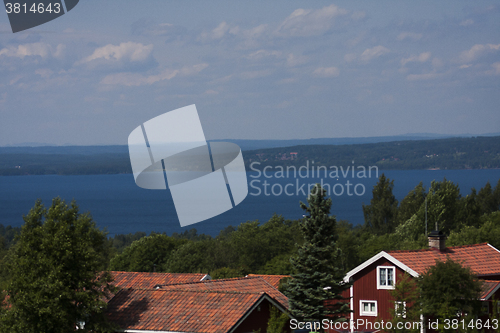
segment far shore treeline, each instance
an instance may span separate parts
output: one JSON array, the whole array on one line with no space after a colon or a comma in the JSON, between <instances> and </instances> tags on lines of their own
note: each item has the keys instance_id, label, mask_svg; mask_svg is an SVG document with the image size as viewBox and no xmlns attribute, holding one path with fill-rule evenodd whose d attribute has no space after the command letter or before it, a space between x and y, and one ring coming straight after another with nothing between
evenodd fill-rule
<instances>
[{"instance_id":1,"label":"far shore treeline","mask_svg":"<svg viewBox=\"0 0 500 333\"><path fill-rule=\"evenodd\" d=\"M345 145L307 145L243 151L244 162L248 171L261 170L266 166L277 167L299 167L309 165L331 167L345 167L353 165L376 166L381 170L452 169L500 169L500 136L488 137L456 138L425 140L414 140ZM127 146L91 146L87 147L0 147L0 176L21 175L45 175L49 174L70 175L118 174L131 173Z\"/></svg>"}]
</instances>

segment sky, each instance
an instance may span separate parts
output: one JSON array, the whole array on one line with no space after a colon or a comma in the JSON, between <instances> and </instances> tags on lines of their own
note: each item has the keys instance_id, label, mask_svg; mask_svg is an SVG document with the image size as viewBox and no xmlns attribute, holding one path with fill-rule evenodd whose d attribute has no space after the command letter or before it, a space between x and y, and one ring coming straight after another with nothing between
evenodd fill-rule
<instances>
[{"instance_id":1,"label":"sky","mask_svg":"<svg viewBox=\"0 0 500 333\"><path fill-rule=\"evenodd\" d=\"M6 13L0 13L0 146L24 144L30 142L60 145L126 144L129 133L142 123L163 113L196 103L206 139L297 139L384 136L414 133L433 133L450 135L495 133L500 130L500 4L496 1L353 1L291 0L251 1L81 0L73 10L55 20L23 32L12 33Z\"/></svg>"}]
</instances>

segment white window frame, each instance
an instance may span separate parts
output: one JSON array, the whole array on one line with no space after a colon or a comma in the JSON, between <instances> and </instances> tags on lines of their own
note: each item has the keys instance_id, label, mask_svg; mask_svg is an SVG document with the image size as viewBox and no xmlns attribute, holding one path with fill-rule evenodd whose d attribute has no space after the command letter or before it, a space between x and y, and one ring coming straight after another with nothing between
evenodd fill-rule
<instances>
[{"instance_id":1,"label":"white window frame","mask_svg":"<svg viewBox=\"0 0 500 333\"><path fill-rule=\"evenodd\" d=\"M490 310L489 301L485 300L487 301L482 301L481 304L481 314L489 314Z\"/></svg>"},{"instance_id":2,"label":"white window frame","mask_svg":"<svg viewBox=\"0 0 500 333\"><path fill-rule=\"evenodd\" d=\"M406 302L404 301L395 301L395 312L398 317L406 318L406 313L407 311L406 306ZM400 317L397 313L399 306L402 306L404 309L402 317L401 315Z\"/></svg>"},{"instance_id":3,"label":"white window frame","mask_svg":"<svg viewBox=\"0 0 500 333\"><path fill-rule=\"evenodd\" d=\"M396 270L395 266L377 266L377 289L388 289L392 290L395 289L396 279ZM393 271L393 284L391 285L381 285L380 276L380 269L392 269Z\"/></svg>"},{"instance_id":4,"label":"white window frame","mask_svg":"<svg viewBox=\"0 0 500 333\"><path fill-rule=\"evenodd\" d=\"M360 316L371 316L376 317L378 314L378 306L377 301L373 300L360 300ZM373 312L370 311L365 313L363 303L374 303L375 305L375 311Z\"/></svg>"}]
</instances>

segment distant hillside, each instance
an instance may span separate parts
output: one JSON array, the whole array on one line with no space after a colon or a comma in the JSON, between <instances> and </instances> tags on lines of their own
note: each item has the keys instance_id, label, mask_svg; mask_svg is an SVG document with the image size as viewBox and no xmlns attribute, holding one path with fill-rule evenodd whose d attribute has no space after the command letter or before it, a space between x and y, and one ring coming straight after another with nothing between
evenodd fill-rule
<instances>
[{"instance_id":1,"label":"distant hillside","mask_svg":"<svg viewBox=\"0 0 500 333\"><path fill-rule=\"evenodd\" d=\"M377 166L381 169L465 169L500 168L500 136L490 137L456 138L425 140L410 140L386 142L342 145L300 145L288 147L248 150L243 153L247 170L251 170L249 165L255 161L254 168L262 168L266 166L280 166L294 165L298 167L308 164L331 166L350 166L354 160L355 166ZM0 175L38 175L49 174L72 175L132 173L127 146L80 146L58 147L49 147L0 147ZM237 143L238 140L227 140Z\"/></svg>"},{"instance_id":2,"label":"distant hillside","mask_svg":"<svg viewBox=\"0 0 500 333\"><path fill-rule=\"evenodd\" d=\"M245 152L244 157L247 170L252 162L259 162L254 164L254 168L262 168L266 166L291 165L299 166L306 165L308 160L310 166L314 160L314 165L335 166L350 166L354 160L355 165L372 166L377 166L381 169L465 169L500 168L500 136L494 137L455 138L412 141L399 141L369 144L330 146L321 145L299 146L282 148L262 149Z\"/></svg>"}]
</instances>

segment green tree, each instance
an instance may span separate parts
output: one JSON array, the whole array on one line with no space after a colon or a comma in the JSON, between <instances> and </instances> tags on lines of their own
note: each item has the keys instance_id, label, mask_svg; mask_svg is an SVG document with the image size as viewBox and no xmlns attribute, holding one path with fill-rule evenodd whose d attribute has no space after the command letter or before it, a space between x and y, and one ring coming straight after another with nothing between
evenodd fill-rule
<instances>
[{"instance_id":1,"label":"green tree","mask_svg":"<svg viewBox=\"0 0 500 333\"><path fill-rule=\"evenodd\" d=\"M487 242L497 248L500 248L500 212L497 211L490 214L486 214L480 217L480 227L466 226L458 230L452 231L447 239L447 246L457 246L475 244Z\"/></svg>"},{"instance_id":2,"label":"green tree","mask_svg":"<svg viewBox=\"0 0 500 333\"><path fill-rule=\"evenodd\" d=\"M39 200L24 219L25 223L15 245L10 249L6 262L10 276L7 286L7 308L4 315L0 318L0 331L26 333L64 333L74 331L77 324L81 326L81 332L99 332L108 331L111 327L106 321L103 312L106 306L103 297L114 290L110 285L112 277L107 273L101 271L105 268L109 246L105 233L99 230L89 214L80 214L74 200L69 207L61 198L54 198L51 206L47 210Z\"/></svg>"},{"instance_id":3,"label":"green tree","mask_svg":"<svg viewBox=\"0 0 500 333\"><path fill-rule=\"evenodd\" d=\"M492 193L493 195L493 199L495 204L494 208L496 212L497 211L500 210L500 179L499 179Z\"/></svg>"},{"instance_id":4,"label":"green tree","mask_svg":"<svg viewBox=\"0 0 500 333\"><path fill-rule=\"evenodd\" d=\"M402 200L398 209L398 224L404 223L406 221L410 219L413 215L417 213L420 208L425 202L426 190L421 181L413 190L409 192L403 200Z\"/></svg>"},{"instance_id":5,"label":"green tree","mask_svg":"<svg viewBox=\"0 0 500 333\"><path fill-rule=\"evenodd\" d=\"M478 226L480 221L481 211L480 203L478 201L478 196L475 189L473 188L470 194L464 197L460 198L458 204L459 212L455 215L455 219L459 219L460 223L455 224L454 229L460 229L461 226Z\"/></svg>"},{"instance_id":6,"label":"green tree","mask_svg":"<svg viewBox=\"0 0 500 333\"><path fill-rule=\"evenodd\" d=\"M440 230L447 234L452 230L459 226L462 220L458 217L460 209L460 198L461 198L459 186L451 181L447 181L446 178L440 182L434 181L431 183L431 187L429 191L427 207L428 209L428 218L429 226L433 226L436 222ZM425 213L422 208L419 215L422 221Z\"/></svg>"},{"instance_id":7,"label":"green tree","mask_svg":"<svg viewBox=\"0 0 500 333\"><path fill-rule=\"evenodd\" d=\"M477 196L477 200L480 207L480 215L487 214L491 213L499 209L499 203L497 197L496 199L496 194L492 188L490 183L488 181L485 186L479 190ZM497 187L498 189L498 184Z\"/></svg>"},{"instance_id":8,"label":"green tree","mask_svg":"<svg viewBox=\"0 0 500 333\"><path fill-rule=\"evenodd\" d=\"M336 230L338 237L336 244L341 251L341 259L343 268L346 272L352 269L361 263L359 252L359 248L362 246L362 242L357 232L361 230L359 227L355 229L352 225L346 221L341 220L337 221Z\"/></svg>"},{"instance_id":9,"label":"green tree","mask_svg":"<svg viewBox=\"0 0 500 333\"><path fill-rule=\"evenodd\" d=\"M281 333L285 331L286 331L285 328L289 319L289 316L285 313L281 312L279 309L272 305L270 305L270 315L267 326L267 333Z\"/></svg>"},{"instance_id":10,"label":"green tree","mask_svg":"<svg viewBox=\"0 0 500 333\"><path fill-rule=\"evenodd\" d=\"M188 241L186 240L170 237L163 234L158 234L152 233L150 236L144 237L134 242L121 253L113 258L110 263L110 270L126 271L143 272L166 271L166 264L173 250L176 249Z\"/></svg>"},{"instance_id":11,"label":"green tree","mask_svg":"<svg viewBox=\"0 0 500 333\"><path fill-rule=\"evenodd\" d=\"M439 319L440 325L439 332L456 332L456 330L447 330L443 327L444 319L459 319L463 318L467 321L480 313L481 307L479 301L481 293L482 285L470 268L464 267L459 263L448 258L445 262L437 261L435 265L428 268L419 278L418 285L420 296L420 302L424 316L431 317L435 319Z\"/></svg>"},{"instance_id":12,"label":"green tree","mask_svg":"<svg viewBox=\"0 0 500 333\"><path fill-rule=\"evenodd\" d=\"M393 300L393 306L389 311L391 318L392 328L390 332L398 333L409 332L416 332L420 331L416 327L408 328L404 326L404 323L409 322L413 323L420 321L420 311L418 301L418 293L417 284L414 278L413 278L406 272L395 285L395 289L390 291L390 294ZM403 325L400 324L401 328L398 328L398 323L403 323Z\"/></svg>"},{"instance_id":13,"label":"green tree","mask_svg":"<svg viewBox=\"0 0 500 333\"><path fill-rule=\"evenodd\" d=\"M428 231L432 230L437 222L438 228L446 234L464 225L467 218L467 213L472 211L473 203L469 199L461 201L459 186L445 179L441 182L433 181L427 197L427 209ZM418 240L423 235L425 235L426 225L425 217L426 213L426 209L425 204L420 206L419 210L409 219L401 223L396 229L396 233L399 237L412 240ZM466 204L470 204L468 207Z\"/></svg>"},{"instance_id":14,"label":"green tree","mask_svg":"<svg viewBox=\"0 0 500 333\"><path fill-rule=\"evenodd\" d=\"M204 240L200 241L190 241L173 251L168 259L167 264L168 271L174 273L206 273L216 268L212 265L212 261L210 255L213 246L216 241L214 240Z\"/></svg>"},{"instance_id":15,"label":"green tree","mask_svg":"<svg viewBox=\"0 0 500 333\"><path fill-rule=\"evenodd\" d=\"M370 202L370 205L363 205L363 210L365 221L365 227L377 235L393 232L396 223L398 202L392 192L394 185L394 181L387 179L383 173L379 178L379 180L372 190L373 196Z\"/></svg>"},{"instance_id":16,"label":"green tree","mask_svg":"<svg viewBox=\"0 0 500 333\"><path fill-rule=\"evenodd\" d=\"M330 198L326 199L326 191L317 183L307 198L308 205L300 203L301 208L305 210L307 215L302 220L300 225L305 242L299 247L297 256L291 258L296 273L292 275L292 279L288 282L287 291L292 316L308 321L319 321L325 318L333 320L340 320L350 311L342 292L350 286L343 282L344 273L341 267L340 258L340 252L335 243L336 239L336 218L329 215L332 202ZM333 300L332 305L326 305L325 300Z\"/></svg>"}]
</instances>

